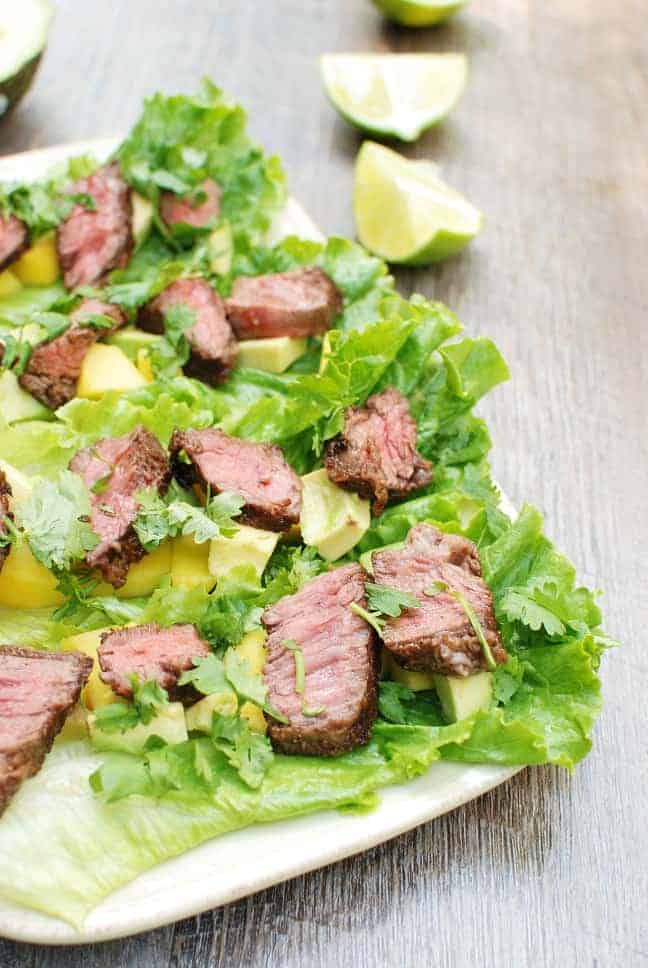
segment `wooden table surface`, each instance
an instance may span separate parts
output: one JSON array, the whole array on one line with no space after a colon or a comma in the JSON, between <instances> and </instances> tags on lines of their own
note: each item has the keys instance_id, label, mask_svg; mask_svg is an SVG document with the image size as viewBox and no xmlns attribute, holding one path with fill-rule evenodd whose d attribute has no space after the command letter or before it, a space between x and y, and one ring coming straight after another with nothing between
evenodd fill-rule
<instances>
[{"instance_id":1,"label":"wooden table surface","mask_svg":"<svg viewBox=\"0 0 648 968\"><path fill-rule=\"evenodd\" d=\"M401 287L444 300L459 314L469 332L494 336L511 365L514 378L483 407L493 429L495 474L514 502L532 501L545 512L548 531L574 559L584 582L605 589L606 625L624 644L603 663L606 709L596 729L594 751L572 776L550 768L530 769L482 799L370 852L216 911L123 942L61 950L0 942L0 966L19 966L242 966L362 968L366 966L635 966L648 964L648 773L646 751L648 515L648 57L644 0L477 0L447 27L414 32L387 26L367 0L62 0L36 87L0 133L1 153L121 132L135 119L143 96L155 90L191 90L206 73L247 107L255 136L284 159L292 190L326 231L352 235L351 195L353 161L361 140L337 117L323 96L316 56L328 50L466 51L472 64L468 89L452 117L406 153L440 162L447 178L486 213L486 228L468 252L438 268L398 274Z\"/></svg>"}]
</instances>

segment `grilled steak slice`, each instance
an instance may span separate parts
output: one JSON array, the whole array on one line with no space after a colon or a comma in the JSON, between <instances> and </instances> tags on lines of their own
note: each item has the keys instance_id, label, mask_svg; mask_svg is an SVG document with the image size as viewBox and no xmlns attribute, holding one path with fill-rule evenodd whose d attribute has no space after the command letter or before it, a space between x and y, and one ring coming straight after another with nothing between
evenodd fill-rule
<instances>
[{"instance_id":1,"label":"grilled steak slice","mask_svg":"<svg viewBox=\"0 0 648 968\"><path fill-rule=\"evenodd\" d=\"M480 643L463 607L449 593L426 595L426 591L433 591L434 582L444 582L450 589L460 592L472 607L483 629L495 661L503 664L507 659L494 614L491 592L481 576L481 567L477 547L466 538L441 532L431 525L421 523L412 529L402 550L385 550L372 553L374 582L414 594L421 603L419 608L403 610L400 617L387 619L383 634L384 644L399 664L408 669L435 672L457 676L468 676L487 667Z\"/></svg>"},{"instance_id":2,"label":"grilled steak slice","mask_svg":"<svg viewBox=\"0 0 648 968\"><path fill-rule=\"evenodd\" d=\"M11 798L25 779L34 775L39 771L56 735L62 727L69 711L78 700L82 688L89 677L93 665L92 658L76 652L55 653L6 646L0 648L0 815L4 811Z\"/></svg>"},{"instance_id":3,"label":"grilled steak slice","mask_svg":"<svg viewBox=\"0 0 648 968\"><path fill-rule=\"evenodd\" d=\"M28 246L29 242L28 230L24 223L13 214L6 217L0 216L0 271L6 268L17 259Z\"/></svg>"},{"instance_id":4,"label":"grilled steak slice","mask_svg":"<svg viewBox=\"0 0 648 968\"><path fill-rule=\"evenodd\" d=\"M214 494L229 490L242 496L246 503L237 522L273 531L283 531L298 523L301 509L301 481L286 461L279 446L252 442L232 437L219 430L211 428L202 430L174 431L170 444L171 459L174 474L183 486L198 485L203 492L208 488ZM181 452L185 454L190 463L183 461Z\"/></svg>"},{"instance_id":5,"label":"grilled steak slice","mask_svg":"<svg viewBox=\"0 0 648 968\"><path fill-rule=\"evenodd\" d=\"M211 179L207 179L198 186L197 191L203 193L206 197L201 201L195 200L190 197L183 197L170 192L163 192L160 199L160 213L165 223L169 226L181 223L200 228L208 226L219 217L221 190L218 184Z\"/></svg>"},{"instance_id":6,"label":"grilled steak slice","mask_svg":"<svg viewBox=\"0 0 648 968\"><path fill-rule=\"evenodd\" d=\"M86 564L91 568L98 568L104 579L116 587L124 585L130 564L141 560L145 553L133 526L139 507L135 495L140 489L155 488L162 494L166 492L171 476L167 454L155 436L142 426L138 426L130 433L121 437L104 439L78 452L70 463L70 469L81 476L90 490L102 481L101 493L92 493L91 527L101 540L86 556Z\"/></svg>"},{"instance_id":7,"label":"grilled steak slice","mask_svg":"<svg viewBox=\"0 0 648 968\"><path fill-rule=\"evenodd\" d=\"M309 581L295 594L284 598L264 612L263 623L268 632L266 665L263 674L268 693L268 702L288 720L287 725L270 717L268 731L274 747L284 753L329 756L337 755L368 742L377 713L377 664L374 634L370 626L349 608L354 601L366 607L364 592L365 573L356 563L332 570ZM287 640L301 649L305 670L303 694L297 693L295 654L283 645Z\"/></svg>"},{"instance_id":8,"label":"grilled steak slice","mask_svg":"<svg viewBox=\"0 0 648 968\"><path fill-rule=\"evenodd\" d=\"M12 491L4 472L0 468L0 540L6 532L6 520L12 521L13 517L10 506ZM3 546L0 542L0 572L10 551L10 545Z\"/></svg>"},{"instance_id":9,"label":"grilled steak slice","mask_svg":"<svg viewBox=\"0 0 648 968\"><path fill-rule=\"evenodd\" d=\"M110 330L106 329L98 330L98 335L101 337L126 324L126 317L122 310L117 306L108 302L94 298L84 296L78 304L70 314L70 320L73 325L82 325L92 316L106 316L115 322Z\"/></svg>"},{"instance_id":10,"label":"grilled steak slice","mask_svg":"<svg viewBox=\"0 0 648 968\"><path fill-rule=\"evenodd\" d=\"M70 291L80 286L98 284L110 270L123 267L127 264L133 245L132 229L131 190L123 180L117 163L111 163L74 183L68 188L69 193L89 195L93 199L94 209L85 208L82 204L76 204L67 218L58 228L57 237L58 253L66 286Z\"/></svg>"},{"instance_id":11,"label":"grilled steak slice","mask_svg":"<svg viewBox=\"0 0 648 968\"><path fill-rule=\"evenodd\" d=\"M195 324L185 332L192 353L184 367L185 374L214 385L225 379L235 363L238 351L237 343L226 317L224 304L219 294L204 280L195 278L177 280L139 310L138 323L143 330L163 334L165 315L175 306L185 306L195 314Z\"/></svg>"},{"instance_id":12,"label":"grilled steak slice","mask_svg":"<svg viewBox=\"0 0 648 968\"><path fill-rule=\"evenodd\" d=\"M19 376L19 382L24 389L46 406L54 410L71 400L75 395L83 361L89 349L98 340L99 332L92 328L71 326L68 330L52 340L39 344L32 350L25 371Z\"/></svg>"},{"instance_id":13,"label":"grilled steak slice","mask_svg":"<svg viewBox=\"0 0 648 968\"><path fill-rule=\"evenodd\" d=\"M291 337L303 337L324 332L330 328L336 316L342 311L343 305L342 295L328 275L321 268L307 267L287 272L254 277L240 277L235 280L230 298L226 301L227 315L239 340L286 336Z\"/></svg>"},{"instance_id":14,"label":"grilled steak slice","mask_svg":"<svg viewBox=\"0 0 648 968\"><path fill-rule=\"evenodd\" d=\"M431 465L416 450L417 430L406 399L397 389L391 387L368 399L364 407L348 408L343 432L326 444L324 462L329 477L333 483L347 490L355 491L364 497L373 499L373 514L380 514L389 499L404 497L412 491L423 487L432 481Z\"/></svg>"},{"instance_id":15,"label":"grilled steak slice","mask_svg":"<svg viewBox=\"0 0 648 968\"><path fill-rule=\"evenodd\" d=\"M140 684L153 679L168 691L170 699L191 702L199 698L192 686L178 687L177 683L182 673L194 666L194 659L208 656L211 652L209 646L198 635L194 626L189 624L178 624L165 629L154 623L150 623L141 626L120 628L103 634L97 655L101 671L101 677L117 694L129 699L133 695L131 676L136 675Z\"/></svg>"},{"instance_id":16,"label":"grilled steak slice","mask_svg":"<svg viewBox=\"0 0 648 968\"><path fill-rule=\"evenodd\" d=\"M82 325L91 315L105 315L115 320L115 329L126 322L125 316L117 306L92 298L84 298L70 314L71 326L65 332L51 340L41 343L33 349L24 373L18 378L21 386L42 403L52 409L56 409L71 400L76 394L78 382L83 362L90 347L105 334L106 330Z\"/></svg>"}]
</instances>

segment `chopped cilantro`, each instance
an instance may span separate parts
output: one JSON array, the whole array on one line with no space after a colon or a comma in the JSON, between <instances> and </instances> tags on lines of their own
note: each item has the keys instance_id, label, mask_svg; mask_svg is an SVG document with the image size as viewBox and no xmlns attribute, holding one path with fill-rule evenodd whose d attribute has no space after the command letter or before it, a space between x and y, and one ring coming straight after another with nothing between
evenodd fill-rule
<instances>
[{"instance_id":1,"label":"chopped cilantro","mask_svg":"<svg viewBox=\"0 0 648 968\"><path fill-rule=\"evenodd\" d=\"M121 701L110 703L97 709L95 714L97 727L107 733L125 732L140 724L148 725L158 713L160 709L167 705L169 701L167 692L154 680L145 681L140 687L136 674L130 678L134 689L131 703Z\"/></svg>"}]
</instances>

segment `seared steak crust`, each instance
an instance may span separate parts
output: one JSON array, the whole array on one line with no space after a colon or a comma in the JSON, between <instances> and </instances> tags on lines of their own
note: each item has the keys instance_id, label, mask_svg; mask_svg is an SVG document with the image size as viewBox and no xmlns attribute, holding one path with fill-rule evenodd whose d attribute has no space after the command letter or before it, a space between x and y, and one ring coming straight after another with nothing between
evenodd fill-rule
<instances>
[{"instance_id":1,"label":"seared steak crust","mask_svg":"<svg viewBox=\"0 0 648 968\"><path fill-rule=\"evenodd\" d=\"M93 328L72 326L68 330L52 340L41 343L32 350L26 369L19 377L19 382L24 389L46 406L54 410L68 402L75 397L83 361L89 349L98 340L99 332Z\"/></svg>"},{"instance_id":2,"label":"seared steak crust","mask_svg":"<svg viewBox=\"0 0 648 968\"><path fill-rule=\"evenodd\" d=\"M364 592L365 573L358 565L354 564L335 569L308 582L295 594L284 598L263 612L263 623L268 632L266 665L263 673L268 692L268 702L289 721L286 725L269 716L268 732L274 747L283 753L328 756L338 755L369 741L377 712L377 655L374 633L370 626L349 608L354 601L366 608ZM295 655L282 644L292 639L302 651L305 669L304 694L296 693Z\"/></svg>"},{"instance_id":3,"label":"seared steak crust","mask_svg":"<svg viewBox=\"0 0 648 968\"><path fill-rule=\"evenodd\" d=\"M101 540L86 556L86 564L91 568L98 568L104 579L117 588L124 584L131 564L140 560L146 554L133 527L139 506L135 496L139 490L154 487L163 495L169 487L171 473L167 454L155 436L140 425L128 434L117 438L106 438L78 452L70 463L70 469L81 476L90 490L101 481L104 485L100 493L92 493L91 527Z\"/></svg>"},{"instance_id":4,"label":"seared steak crust","mask_svg":"<svg viewBox=\"0 0 648 968\"><path fill-rule=\"evenodd\" d=\"M172 307L184 305L195 313L196 323L185 333L192 353L183 368L186 374L209 384L217 384L225 379L235 364L238 352L238 345L226 316L224 303L219 294L203 279L187 278L174 281L156 297L139 310L138 323L142 329L155 333L164 334L164 317Z\"/></svg>"},{"instance_id":5,"label":"seared steak crust","mask_svg":"<svg viewBox=\"0 0 648 968\"><path fill-rule=\"evenodd\" d=\"M280 448L274 445L257 443L228 436L219 430L210 428L202 430L174 431L170 444L170 449L173 471L179 482L187 487L197 483L204 492L208 487L213 495L225 491L231 491L242 496L246 503L237 522L273 531L283 531L298 523L301 509L301 480L286 461ZM190 463L183 462L181 452L187 455Z\"/></svg>"},{"instance_id":6,"label":"seared steak crust","mask_svg":"<svg viewBox=\"0 0 648 968\"><path fill-rule=\"evenodd\" d=\"M188 702L195 701L199 697L191 686L178 687L177 683L182 673L194 666L194 659L208 656L211 652L209 645L199 637L194 626L189 624L178 624L164 629L154 622L140 626L126 627L104 633L97 654L103 680L118 694L128 699L132 698L132 687L131 676L136 675L140 684L153 679L168 691L170 699Z\"/></svg>"},{"instance_id":7,"label":"seared steak crust","mask_svg":"<svg viewBox=\"0 0 648 968\"><path fill-rule=\"evenodd\" d=\"M78 700L82 688L89 676L93 665L92 659L78 652L55 653L38 651L34 649L0 646L0 815L24 780L34 775L39 771L56 735L62 727L68 713Z\"/></svg>"},{"instance_id":8,"label":"seared steak crust","mask_svg":"<svg viewBox=\"0 0 648 968\"><path fill-rule=\"evenodd\" d=\"M432 479L431 465L416 450L417 430L406 399L397 389L391 387L368 399L364 407L350 407L347 412L343 432L326 443L324 462L329 477L336 485L373 500L373 514L380 514L389 500L403 497L429 484Z\"/></svg>"},{"instance_id":9,"label":"seared steak crust","mask_svg":"<svg viewBox=\"0 0 648 968\"><path fill-rule=\"evenodd\" d=\"M286 272L254 277L239 277L234 282L231 294L226 303L228 317L238 338L242 340L284 336L301 337L322 333L329 329L343 307L342 295L328 275L318 267L306 267Z\"/></svg>"},{"instance_id":10,"label":"seared steak crust","mask_svg":"<svg viewBox=\"0 0 648 968\"><path fill-rule=\"evenodd\" d=\"M13 214L6 217L0 216L0 272L11 265L26 249L29 243L28 231L26 225Z\"/></svg>"},{"instance_id":11,"label":"seared steak crust","mask_svg":"<svg viewBox=\"0 0 648 968\"><path fill-rule=\"evenodd\" d=\"M6 519L13 520L13 516L10 509L10 502L12 494L11 488L3 471L0 468L0 537L6 530L5 523ZM4 546L0 545L0 572L10 551L10 545Z\"/></svg>"},{"instance_id":12,"label":"seared steak crust","mask_svg":"<svg viewBox=\"0 0 648 968\"><path fill-rule=\"evenodd\" d=\"M160 214L167 225L172 226L179 223L187 224L197 228L203 228L219 217L221 190L218 184L212 179L207 179L198 186L198 190L205 194L206 198L196 204L192 204L192 199L179 196L171 192L163 192L160 199Z\"/></svg>"},{"instance_id":13,"label":"seared steak crust","mask_svg":"<svg viewBox=\"0 0 648 968\"><path fill-rule=\"evenodd\" d=\"M131 190L123 180L117 163L111 163L72 184L68 189L71 194L84 194L93 197L94 209L89 209L80 204L76 204L67 218L58 228L57 241L59 259L63 272L65 285L70 290L86 285L91 285L101 282L108 272L117 268L123 268L128 262L133 245L132 229Z\"/></svg>"},{"instance_id":14,"label":"seared steak crust","mask_svg":"<svg viewBox=\"0 0 648 968\"><path fill-rule=\"evenodd\" d=\"M384 645L400 665L407 669L436 672L458 676L466 676L486 668L483 650L463 607L447 593L426 596L426 591L432 591L435 582L444 582L451 589L460 592L474 609L496 662L504 663L507 659L494 614L491 591L481 577L481 567L476 546L466 538L442 532L427 523L413 527L402 550L375 551L372 556L374 582L414 594L421 603L420 608L404 610L399 618L387 619L383 633Z\"/></svg>"}]
</instances>

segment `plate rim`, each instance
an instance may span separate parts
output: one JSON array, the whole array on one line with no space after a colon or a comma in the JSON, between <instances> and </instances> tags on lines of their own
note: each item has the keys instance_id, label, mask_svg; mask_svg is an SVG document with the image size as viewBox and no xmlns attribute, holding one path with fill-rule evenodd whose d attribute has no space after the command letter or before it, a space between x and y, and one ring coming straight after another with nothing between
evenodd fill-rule
<instances>
[{"instance_id":1,"label":"plate rim","mask_svg":"<svg viewBox=\"0 0 648 968\"><path fill-rule=\"evenodd\" d=\"M337 811L321 811L269 824L260 824L207 840L189 851L156 865L133 880L112 892L88 914L83 928L77 929L61 919L30 908L0 899L0 936L14 941L57 946L88 944L133 936L230 903L283 882L364 852L464 805L504 783L526 766L502 767L477 764L451 764L446 760L432 765L423 776L409 782L388 787L382 791L383 804L398 797L400 791L411 791L440 765L461 767L464 777L435 806L423 804L401 818L358 836L348 842L342 841L316 850L301 860L294 860L287 851L284 859L266 874L249 880L241 879L231 888L207 888L199 899L195 893L185 899L167 900L152 912L129 909L123 918L92 925L93 917L101 918L101 909L143 878L154 878L156 873L169 865L195 862L191 855L217 844L228 838L244 835L246 831L266 829L275 831L280 827L307 823L315 817L340 816ZM119 137L104 137L42 147L0 157L0 179L16 177L7 172L23 163L27 167L40 168L34 177L39 177L49 168L74 154L90 152L106 156L119 142ZM280 216L290 221L291 230L315 239L323 239L322 234L303 207L291 196ZM510 502L502 493L502 507L508 513L516 513ZM269 232L276 237L277 223Z\"/></svg>"}]
</instances>

